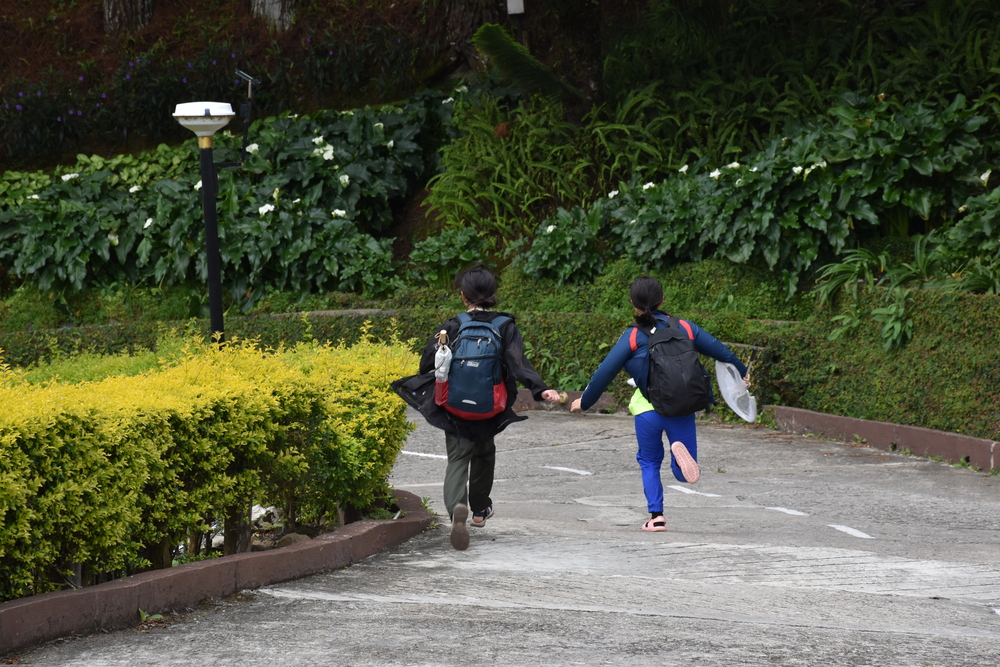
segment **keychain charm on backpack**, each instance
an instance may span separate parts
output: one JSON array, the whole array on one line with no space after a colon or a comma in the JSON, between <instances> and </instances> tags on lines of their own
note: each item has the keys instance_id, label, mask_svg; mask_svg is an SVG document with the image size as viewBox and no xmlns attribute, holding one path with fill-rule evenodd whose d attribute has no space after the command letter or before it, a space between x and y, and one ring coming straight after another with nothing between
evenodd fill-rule
<instances>
[{"instance_id":1,"label":"keychain charm on backpack","mask_svg":"<svg viewBox=\"0 0 1000 667\"><path fill-rule=\"evenodd\" d=\"M503 412L507 405L507 393L503 378L503 344L500 327L512 319L506 316L498 316L491 322L473 320L468 313L460 313L458 317L460 327L450 348L452 355L445 382L435 382L435 402L456 417L469 420L489 419Z\"/></svg>"}]
</instances>

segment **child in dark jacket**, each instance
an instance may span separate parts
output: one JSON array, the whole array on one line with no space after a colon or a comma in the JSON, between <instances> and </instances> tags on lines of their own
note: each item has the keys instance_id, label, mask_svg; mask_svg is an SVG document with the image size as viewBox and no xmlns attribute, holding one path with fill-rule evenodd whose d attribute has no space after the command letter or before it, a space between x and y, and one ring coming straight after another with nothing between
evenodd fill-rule
<instances>
[{"instance_id":1,"label":"child in dark jacket","mask_svg":"<svg viewBox=\"0 0 1000 667\"><path fill-rule=\"evenodd\" d=\"M697 463L697 444L694 414L668 418L655 411L647 396L648 360L648 336L639 327L667 327L669 316L660 310L663 300L662 286L655 278L640 276L630 286L630 300L635 312L636 325L626 330L595 372L582 396L573 402L571 411L585 410L592 406L623 367L633 379L637 389L629 407L634 417L638 445L637 460L640 466L648 510L651 516L642 526L642 530L652 532L666 531L666 522L663 513L663 488L660 471L665 452L662 437L665 431L670 445L672 471L677 480L694 484L700 477L700 469ZM695 324L679 319L679 324L700 353L734 365L747 383L747 368L727 347Z\"/></svg>"},{"instance_id":2,"label":"child in dark jacket","mask_svg":"<svg viewBox=\"0 0 1000 667\"><path fill-rule=\"evenodd\" d=\"M504 410L493 417L474 421L457 417L435 403L433 385L436 353L439 346L438 333L424 347L419 370L420 375L396 381L393 386L403 399L420 411L428 423L445 431L448 460L443 489L445 505L452 519L451 542L456 549L468 548L469 539L466 523L470 507L473 526L482 527L494 512L490 493L493 485L496 449L493 438L510 424L528 418L515 414L512 408L519 382L530 390L535 400L559 401L559 393L549 388L537 374L524 354L523 338L511 314L489 310L497 305L495 275L478 264L459 274L455 281L470 318L475 321L490 322L502 316L508 319L499 327L503 348L503 377L507 399ZM438 330L446 332L448 340L455 340L460 326L458 316L445 321Z\"/></svg>"}]
</instances>

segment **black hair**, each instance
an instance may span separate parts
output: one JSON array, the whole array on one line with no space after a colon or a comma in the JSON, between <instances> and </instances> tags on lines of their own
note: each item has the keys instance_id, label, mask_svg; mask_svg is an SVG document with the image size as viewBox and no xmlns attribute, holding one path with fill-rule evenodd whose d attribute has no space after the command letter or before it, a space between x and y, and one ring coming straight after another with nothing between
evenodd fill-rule
<instances>
[{"instance_id":1,"label":"black hair","mask_svg":"<svg viewBox=\"0 0 1000 667\"><path fill-rule=\"evenodd\" d=\"M469 305L485 308L491 308L496 306L498 302L496 295L497 287L497 282L494 274L481 264L477 263L458 273L453 286L461 291Z\"/></svg>"},{"instance_id":2,"label":"black hair","mask_svg":"<svg viewBox=\"0 0 1000 667\"><path fill-rule=\"evenodd\" d=\"M663 303L663 291L661 283L657 279L647 276L639 276L632 283L630 289L630 300L633 306L643 312L635 314L635 323L644 326L656 326L653 310Z\"/></svg>"}]
</instances>

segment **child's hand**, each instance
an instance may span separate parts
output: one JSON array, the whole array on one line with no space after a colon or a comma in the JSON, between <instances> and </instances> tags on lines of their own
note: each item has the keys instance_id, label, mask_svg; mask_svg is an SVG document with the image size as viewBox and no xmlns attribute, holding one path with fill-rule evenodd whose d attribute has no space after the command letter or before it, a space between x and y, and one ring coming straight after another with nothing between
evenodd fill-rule
<instances>
[{"instance_id":1,"label":"child's hand","mask_svg":"<svg viewBox=\"0 0 1000 667\"><path fill-rule=\"evenodd\" d=\"M574 400L569 411L573 412L582 411L582 397Z\"/></svg>"},{"instance_id":2,"label":"child's hand","mask_svg":"<svg viewBox=\"0 0 1000 667\"><path fill-rule=\"evenodd\" d=\"M542 392L542 398L547 401L552 402L559 402L560 398L558 391L550 389Z\"/></svg>"}]
</instances>

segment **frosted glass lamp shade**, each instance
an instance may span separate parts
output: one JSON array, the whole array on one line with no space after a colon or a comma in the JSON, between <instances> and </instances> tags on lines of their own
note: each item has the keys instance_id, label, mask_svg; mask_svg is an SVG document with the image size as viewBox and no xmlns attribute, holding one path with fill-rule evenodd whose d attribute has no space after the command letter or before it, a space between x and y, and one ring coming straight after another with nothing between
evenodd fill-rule
<instances>
[{"instance_id":1,"label":"frosted glass lamp shade","mask_svg":"<svg viewBox=\"0 0 1000 667\"><path fill-rule=\"evenodd\" d=\"M231 105L227 103L209 102L190 102L176 105L173 116L181 125L195 133L199 137L210 137L227 125L235 115Z\"/></svg>"}]
</instances>

